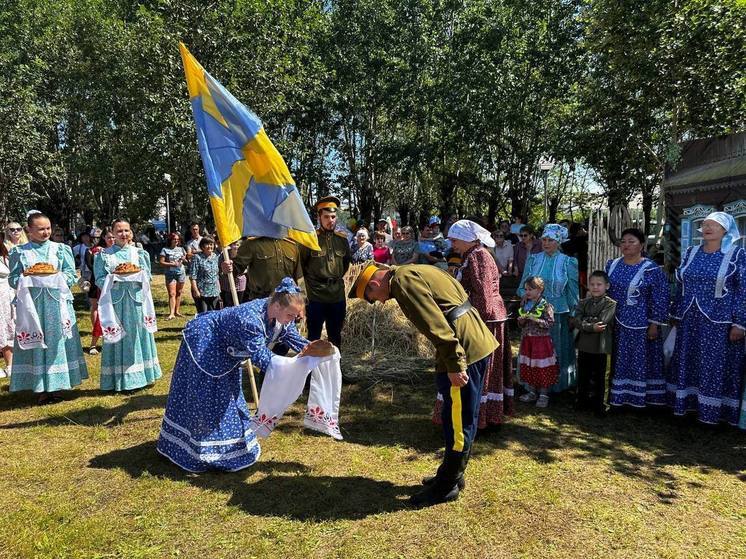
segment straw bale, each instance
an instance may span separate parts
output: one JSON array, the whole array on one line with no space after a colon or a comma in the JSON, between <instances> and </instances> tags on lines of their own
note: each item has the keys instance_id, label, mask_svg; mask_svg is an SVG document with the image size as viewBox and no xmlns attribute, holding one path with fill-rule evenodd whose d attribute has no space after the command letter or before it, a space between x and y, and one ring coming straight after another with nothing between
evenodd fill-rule
<instances>
[{"instance_id":1,"label":"straw bale","mask_svg":"<svg viewBox=\"0 0 746 559\"><path fill-rule=\"evenodd\" d=\"M383 305L379 304L371 305L364 301L354 299L348 301L346 320L342 335L344 351L354 354L370 353L384 357L433 358L434 349L431 343L420 333L415 328L403 314L396 301L392 300Z\"/></svg>"}]
</instances>

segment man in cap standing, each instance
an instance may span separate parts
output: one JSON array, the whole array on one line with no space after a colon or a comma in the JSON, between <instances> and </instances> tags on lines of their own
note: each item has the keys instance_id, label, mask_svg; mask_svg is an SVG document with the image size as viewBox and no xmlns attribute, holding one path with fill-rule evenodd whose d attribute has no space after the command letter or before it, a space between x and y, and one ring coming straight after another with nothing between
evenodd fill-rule
<instances>
[{"instance_id":1,"label":"man in cap standing","mask_svg":"<svg viewBox=\"0 0 746 559\"><path fill-rule=\"evenodd\" d=\"M308 332L308 340L320 340L322 327L326 324L326 329L329 341L337 347L341 347L341 333L346 312L346 302L343 278L349 267L351 260L350 247L345 233L336 230L337 214L340 204L339 199L333 196L327 196L320 199L315 206L318 217L319 228L316 230L321 251L315 251L300 245L300 260L304 276L308 301L306 309L306 317Z\"/></svg>"},{"instance_id":2,"label":"man in cap standing","mask_svg":"<svg viewBox=\"0 0 746 559\"><path fill-rule=\"evenodd\" d=\"M434 344L436 351L436 386L443 399L442 421L445 444L445 455L435 477L422 480L426 487L409 500L413 506L427 506L456 499L465 485L464 476L478 424L479 409L485 371L491 354L498 347L498 343L478 314L471 306L466 293L460 283L443 270L429 265L409 265L389 267L372 263L361 271L352 286L349 296L383 303L392 297L396 300L405 316Z\"/></svg>"}]
</instances>

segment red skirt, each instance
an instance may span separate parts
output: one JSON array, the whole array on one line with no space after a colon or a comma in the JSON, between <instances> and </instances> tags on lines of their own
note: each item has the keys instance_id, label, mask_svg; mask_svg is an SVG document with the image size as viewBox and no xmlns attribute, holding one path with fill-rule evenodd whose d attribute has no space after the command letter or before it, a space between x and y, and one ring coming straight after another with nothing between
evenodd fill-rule
<instances>
[{"instance_id":1,"label":"red skirt","mask_svg":"<svg viewBox=\"0 0 746 559\"><path fill-rule=\"evenodd\" d=\"M548 388L557 382L559 369L556 356L551 337L547 336L524 336L521 341L519 356L520 376L523 382L535 388Z\"/></svg>"}]
</instances>

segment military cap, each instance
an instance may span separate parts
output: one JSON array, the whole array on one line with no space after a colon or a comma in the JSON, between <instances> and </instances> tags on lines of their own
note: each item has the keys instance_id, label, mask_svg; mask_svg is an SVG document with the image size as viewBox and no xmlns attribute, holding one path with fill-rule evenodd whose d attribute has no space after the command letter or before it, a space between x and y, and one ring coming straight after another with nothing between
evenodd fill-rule
<instances>
[{"instance_id":1,"label":"military cap","mask_svg":"<svg viewBox=\"0 0 746 559\"><path fill-rule=\"evenodd\" d=\"M366 262L353 282L347 297L351 299L357 298L366 300L364 295L366 288L372 277L378 270L386 270L391 269L387 265L375 262L371 260Z\"/></svg>"},{"instance_id":2,"label":"military cap","mask_svg":"<svg viewBox=\"0 0 746 559\"><path fill-rule=\"evenodd\" d=\"M338 211L341 203L338 197L332 196L325 196L318 200L315 206L316 211L319 212L322 210L326 210L335 213Z\"/></svg>"}]
</instances>

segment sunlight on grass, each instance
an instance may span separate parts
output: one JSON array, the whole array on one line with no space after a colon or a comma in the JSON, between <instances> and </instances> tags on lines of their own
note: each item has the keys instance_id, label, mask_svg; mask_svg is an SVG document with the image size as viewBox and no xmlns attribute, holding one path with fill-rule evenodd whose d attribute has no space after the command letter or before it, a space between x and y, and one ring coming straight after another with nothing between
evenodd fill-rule
<instances>
[{"instance_id":1,"label":"sunlight on grass","mask_svg":"<svg viewBox=\"0 0 746 559\"><path fill-rule=\"evenodd\" d=\"M6 512L0 527L0 557L79 558L227 557L287 558L548 557L740 557L746 546L746 464L743 432L730 429L712 430L659 415L626 413L603 419L573 412L566 398L556 398L545 412L526 405L500 431L478 438L468 472L468 487L458 502L422 510L409 510L404 503L424 475L432 475L442 456L440 432L429 420L434 393L430 363L422 362L414 383L358 382L344 387L340 420L345 442L309 433L302 428L303 398L292 408L272 437L262 444L262 460L254 467L237 473L192 475L181 471L154 451L184 320L161 323L157 335L164 376L154 387L129 395L98 392L98 357L87 357L92 377L54 406L37 407L31 394L8 394L6 380L0 384L0 509ZM165 309L162 278L156 278L154 291L160 313ZM77 313L86 344L91 326L83 312ZM343 367L355 364L355 356L344 355Z\"/></svg>"}]
</instances>

